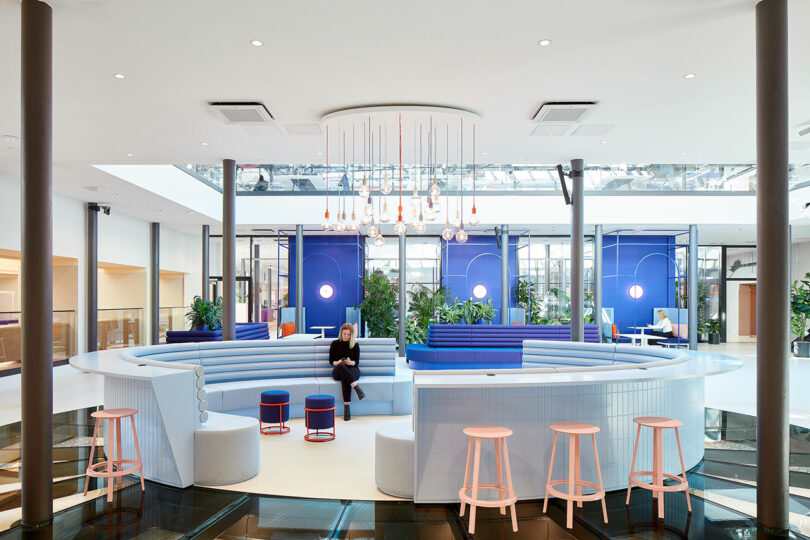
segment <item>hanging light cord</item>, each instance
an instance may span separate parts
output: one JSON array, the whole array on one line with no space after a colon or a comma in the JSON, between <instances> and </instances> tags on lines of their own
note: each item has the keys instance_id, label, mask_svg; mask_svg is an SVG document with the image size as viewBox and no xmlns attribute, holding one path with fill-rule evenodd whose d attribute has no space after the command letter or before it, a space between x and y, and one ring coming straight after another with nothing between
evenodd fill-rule
<instances>
[{"instance_id":1,"label":"hanging light cord","mask_svg":"<svg viewBox=\"0 0 810 540\"><path fill-rule=\"evenodd\" d=\"M476 126L477 125L473 124L473 145L472 168L473 192L473 200L472 209L475 214L476 186L476 179L475 175L476 169L475 165L476 151Z\"/></svg>"},{"instance_id":2,"label":"hanging light cord","mask_svg":"<svg viewBox=\"0 0 810 540\"><path fill-rule=\"evenodd\" d=\"M353 123L352 128L352 167L351 182L352 204L352 215L355 216L355 205L354 182L354 175L353 175L355 160L355 127Z\"/></svg>"},{"instance_id":3,"label":"hanging light cord","mask_svg":"<svg viewBox=\"0 0 810 540\"><path fill-rule=\"evenodd\" d=\"M326 210L325 217L327 220L329 216L328 207L328 193L329 171L329 127L327 124L326 129L326 174L325 178L326 188Z\"/></svg>"},{"instance_id":4,"label":"hanging light cord","mask_svg":"<svg viewBox=\"0 0 810 540\"><path fill-rule=\"evenodd\" d=\"M398 118L399 126L399 198L398 217L398 221L402 221L402 134L401 113Z\"/></svg>"}]
</instances>

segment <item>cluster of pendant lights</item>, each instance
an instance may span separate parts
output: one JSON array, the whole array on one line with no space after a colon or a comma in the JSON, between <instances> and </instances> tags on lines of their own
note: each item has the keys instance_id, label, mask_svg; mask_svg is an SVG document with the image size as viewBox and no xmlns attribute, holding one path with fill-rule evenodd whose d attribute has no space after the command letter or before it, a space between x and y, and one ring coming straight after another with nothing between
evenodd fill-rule
<instances>
[{"instance_id":1,"label":"cluster of pendant lights","mask_svg":"<svg viewBox=\"0 0 810 540\"><path fill-rule=\"evenodd\" d=\"M389 166L382 165L386 161L383 140L387 143L387 132L383 134L383 128L380 124L375 135L369 119L363 130L363 159L362 176L355 190L355 165L354 154L355 130L352 126L352 168L346 169L346 133L342 132L344 172L339 182L338 210L334 221L330 220L329 205L329 126L326 127L326 208L322 225L323 231L357 231L364 227L365 233L378 246L384 245L385 239L382 233L382 225L391 222L393 214L388 210L388 197L394 190L396 182L393 174L389 178ZM406 235L409 227L419 233L425 233L428 222L436 221L441 215L441 190L438 184L437 144L438 134L431 118L428 126L426 144L423 145L423 126L419 125L418 144L414 144L415 164L418 157L418 172L414 178L413 194L410 198L410 216L403 215L402 174L402 117L398 117L398 148L399 154L398 181L399 185L398 202L393 231L400 236ZM448 188L445 199L445 227L441 235L447 242L455 238L458 243L465 243L468 238L462 215L463 197L460 178L456 198L455 218L451 227L450 216L450 196ZM477 225L480 221L475 204L475 162L473 158L472 167L473 199L471 215L467 221L468 225ZM463 178L463 141L464 132L463 119L460 119L460 174ZM446 157L445 170L449 164L449 127L445 128ZM361 216L358 221L355 210L355 193L362 202ZM426 169L429 185L426 196L420 195ZM347 198L351 198L351 215L347 217ZM475 156L475 125L473 125L473 156ZM423 147L427 154L427 164L423 159ZM375 144L377 165L375 166ZM368 162L365 158L368 149ZM346 190L350 195L344 196Z\"/></svg>"}]
</instances>

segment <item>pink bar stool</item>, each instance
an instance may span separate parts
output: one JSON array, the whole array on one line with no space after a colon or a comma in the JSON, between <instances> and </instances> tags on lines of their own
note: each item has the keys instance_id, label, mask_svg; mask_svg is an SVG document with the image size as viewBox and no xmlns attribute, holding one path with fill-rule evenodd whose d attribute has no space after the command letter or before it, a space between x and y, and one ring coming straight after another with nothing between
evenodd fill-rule
<instances>
[{"instance_id":1,"label":"pink bar stool","mask_svg":"<svg viewBox=\"0 0 810 540\"><path fill-rule=\"evenodd\" d=\"M583 501L590 501L601 500L604 522L609 523L606 510L605 496L595 438L595 433L599 432L600 428L594 425L574 422L553 423L550 427L554 432L554 436L543 510L546 514L549 494L567 501L567 512L566 525L569 529L573 527L573 503L576 502L577 507L581 508ZM598 480L598 484L582 480L580 473L580 442L579 437L582 435L591 435ZM569 435L569 477L565 479L552 480L552 474L555 456L558 433ZM568 492L562 492L554 488L554 486L568 484ZM594 489L595 493L582 495L582 486Z\"/></svg>"},{"instance_id":2,"label":"pink bar stool","mask_svg":"<svg viewBox=\"0 0 810 540\"><path fill-rule=\"evenodd\" d=\"M134 423L134 416L138 411L134 409L106 409L91 414L95 421L91 452L86 473L87 477L107 478L107 486L108 490L107 499L111 503L113 499L113 486L116 478L119 485L123 483L123 476L135 472L140 472L140 479L142 491L146 490L142 470L142 465ZM136 459L122 459L121 422L123 418L130 418L136 455ZM107 439L109 454L107 460L97 463L93 463L100 421L108 420L108 435ZM84 495L88 492L89 482L86 478L85 484ZM124 464L132 464L132 467L124 468Z\"/></svg>"},{"instance_id":3,"label":"pink bar stool","mask_svg":"<svg viewBox=\"0 0 810 540\"><path fill-rule=\"evenodd\" d=\"M513 488L506 438L514 433L508 428L493 426L471 426L462 430L469 438L468 450L465 469L464 486L458 491L461 502L460 516L463 518L466 504L470 504L469 532L474 535L476 510L477 506L488 507L499 507L501 515L505 515L506 506L510 506L513 531L518 531L515 507L517 495ZM497 484L479 484L479 468L482 439L494 440L497 465ZM484 500L478 499L479 489L488 489L497 490L499 500ZM469 471L474 445L475 453L472 484L469 483ZM506 474L507 486L503 485L503 470ZM503 454L504 468L501 464L501 454Z\"/></svg>"},{"instance_id":4,"label":"pink bar stool","mask_svg":"<svg viewBox=\"0 0 810 540\"><path fill-rule=\"evenodd\" d=\"M683 458L678 429L684 423L679 420L659 417L638 417L633 420L638 426L634 449L626 501L626 505L629 504L631 491L633 485L652 491L652 497L658 499L658 519L664 519L664 492L685 491L688 511L692 512L688 484ZM663 429L674 429L676 437L682 473L682 477L663 472L662 435ZM642 426L654 428L653 451L653 471L634 471L640 435ZM643 476L651 476L653 483L642 482L639 478ZM668 485L663 484L664 478L676 481L676 484Z\"/></svg>"}]
</instances>

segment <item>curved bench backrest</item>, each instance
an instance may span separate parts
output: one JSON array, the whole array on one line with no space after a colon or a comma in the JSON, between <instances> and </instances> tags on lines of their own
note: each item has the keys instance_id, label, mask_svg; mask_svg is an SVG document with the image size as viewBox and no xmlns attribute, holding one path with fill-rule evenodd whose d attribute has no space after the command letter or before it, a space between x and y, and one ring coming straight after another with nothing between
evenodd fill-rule
<instances>
[{"instance_id":1,"label":"curved bench backrest","mask_svg":"<svg viewBox=\"0 0 810 540\"><path fill-rule=\"evenodd\" d=\"M454 347L521 348L525 340L569 341L571 333L569 325L473 325L451 324L430 324L428 331L427 345L431 347L440 348ZM598 342L599 338L598 328L594 325L585 325L585 342Z\"/></svg>"},{"instance_id":2,"label":"curved bench backrest","mask_svg":"<svg viewBox=\"0 0 810 540\"><path fill-rule=\"evenodd\" d=\"M394 338L359 338L358 343L360 347L360 360L359 365L362 375L371 376L393 376L395 372L395 361L396 357L395 342ZM315 355L316 377L331 377L332 367L329 362L329 352L332 339L316 339Z\"/></svg>"},{"instance_id":3,"label":"curved bench backrest","mask_svg":"<svg viewBox=\"0 0 810 540\"><path fill-rule=\"evenodd\" d=\"M526 340L523 346L523 363L525 367L552 367L556 368L575 367L587 369L587 367L627 365L632 366L636 364L653 363L676 360L687 356L681 351L661 348L645 347L638 347L630 345L602 344L588 344L577 342L553 342Z\"/></svg>"}]
</instances>

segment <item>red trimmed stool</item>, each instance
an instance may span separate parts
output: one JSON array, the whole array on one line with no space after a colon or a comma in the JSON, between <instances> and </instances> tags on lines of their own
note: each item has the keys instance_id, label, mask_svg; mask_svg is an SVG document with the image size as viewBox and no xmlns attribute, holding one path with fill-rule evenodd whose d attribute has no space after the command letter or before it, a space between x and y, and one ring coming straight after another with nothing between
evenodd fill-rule
<instances>
[{"instance_id":1,"label":"red trimmed stool","mask_svg":"<svg viewBox=\"0 0 810 540\"><path fill-rule=\"evenodd\" d=\"M330 441L335 439L335 406L334 397L330 395L311 395L306 397L305 402L305 423L307 431L306 435L304 436L305 440L312 442L323 442ZM330 429L332 431L322 431ZM310 432L314 429L314 433Z\"/></svg>"},{"instance_id":2,"label":"red trimmed stool","mask_svg":"<svg viewBox=\"0 0 810 540\"><path fill-rule=\"evenodd\" d=\"M606 510L605 496L595 438L595 434L601 430L595 425L573 422L552 423L550 427L554 432L554 436L543 510L546 514L549 494L567 501L566 525L570 530L573 526L573 503L576 502L577 506L581 509L583 501L590 501L601 500L604 522L609 523ZM591 435L598 480L598 484L582 480L580 473L580 442L579 437L582 435ZM557 438L559 433L569 435L569 477L565 479L552 480ZM568 484L568 492L562 492L554 488L554 485ZM594 489L595 493L582 495L582 486Z\"/></svg>"},{"instance_id":3,"label":"red trimmed stool","mask_svg":"<svg viewBox=\"0 0 810 540\"><path fill-rule=\"evenodd\" d=\"M260 420L259 424L261 433L272 435L289 433L291 428L284 423L289 420L289 392L281 390L263 391L260 398ZM267 426L262 426L263 423L272 424Z\"/></svg>"},{"instance_id":4,"label":"red trimmed stool","mask_svg":"<svg viewBox=\"0 0 810 540\"><path fill-rule=\"evenodd\" d=\"M105 409L91 414L95 421L93 438L86 476L90 477L107 478L108 502L113 502L113 485L117 479L119 485L123 483L123 476L136 472L140 472L140 480L143 492L145 487L142 469L142 465L134 423L134 416L138 411L134 409ZM121 422L123 418L130 418L135 449L136 459L122 459ZM108 459L98 463L93 463L100 421L108 420L108 436L106 440L108 444ZM84 496L88 491L89 483L87 478L85 483ZM132 464L132 467L124 468L124 464Z\"/></svg>"},{"instance_id":5,"label":"red trimmed stool","mask_svg":"<svg viewBox=\"0 0 810 540\"><path fill-rule=\"evenodd\" d=\"M626 501L626 505L629 505L631 490L633 485L652 491L652 497L658 499L658 519L664 519L664 492L685 491L688 511L692 512L688 483L683 458L678 429L684 424L680 420L658 417L638 417L633 420L638 426L634 449ZM682 477L663 472L662 429L674 429L677 443L682 473ZM642 425L654 429L653 440L653 471L634 471ZM638 478L642 476L652 476L652 483L643 482ZM664 485L664 479L669 479L678 483L670 485Z\"/></svg>"},{"instance_id":6,"label":"red trimmed stool","mask_svg":"<svg viewBox=\"0 0 810 540\"><path fill-rule=\"evenodd\" d=\"M465 470L464 485L459 491L461 502L460 516L464 517L465 504L470 504L469 530L470 534L474 534L476 511L476 507L499 507L501 515L505 515L506 506L510 506L513 531L518 532L515 508L515 503L517 495L513 488L506 438L513 434L512 430L503 427L491 426L473 426L465 428L463 432L469 437L468 449ZM497 476L497 484L479 484L479 465L482 439L494 440ZM497 490L499 500L484 500L478 499L478 489L488 489ZM473 445L475 446L475 453L472 484L469 484L469 471ZM507 482L507 486L503 486L501 459L501 451L503 455L504 465Z\"/></svg>"}]
</instances>

